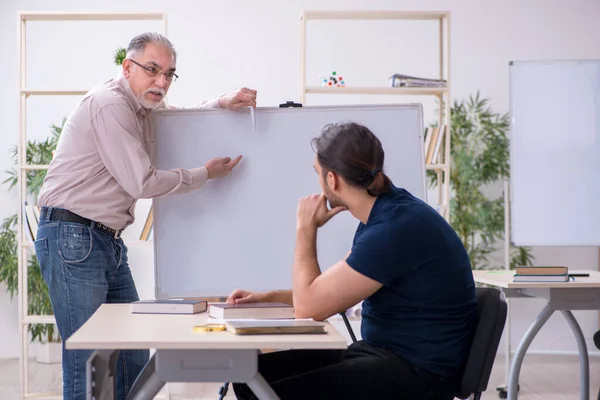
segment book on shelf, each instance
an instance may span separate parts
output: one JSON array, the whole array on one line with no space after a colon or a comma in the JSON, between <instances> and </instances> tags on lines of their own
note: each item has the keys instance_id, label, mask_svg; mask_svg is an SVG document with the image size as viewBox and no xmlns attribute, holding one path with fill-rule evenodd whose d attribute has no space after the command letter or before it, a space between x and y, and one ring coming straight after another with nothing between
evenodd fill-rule
<instances>
[{"instance_id":1,"label":"book on shelf","mask_svg":"<svg viewBox=\"0 0 600 400\"><path fill-rule=\"evenodd\" d=\"M389 77L389 87L414 87L437 88L445 88L447 83L446 80L440 79L434 79L418 77L401 74L394 74Z\"/></svg>"},{"instance_id":2,"label":"book on shelf","mask_svg":"<svg viewBox=\"0 0 600 400\"><path fill-rule=\"evenodd\" d=\"M265 302L263 303L245 303L239 304L217 303L210 303L208 312L210 317L221 320L230 319L294 319L294 311L293 306L284 303L272 302Z\"/></svg>"},{"instance_id":3,"label":"book on shelf","mask_svg":"<svg viewBox=\"0 0 600 400\"><path fill-rule=\"evenodd\" d=\"M146 241L149 239L151 231L152 231L153 223L153 210L152 206L151 206L148 212L146 220L141 233L140 236L140 240L142 241Z\"/></svg>"},{"instance_id":4,"label":"book on shelf","mask_svg":"<svg viewBox=\"0 0 600 400\"><path fill-rule=\"evenodd\" d=\"M36 205L29 204L25 200L23 210L23 215L22 222L23 228L27 234L27 236L32 243L36 240L37 233L39 221L39 211Z\"/></svg>"},{"instance_id":5,"label":"book on shelf","mask_svg":"<svg viewBox=\"0 0 600 400\"><path fill-rule=\"evenodd\" d=\"M249 320L230 320L225 323L227 331L234 334L239 335L268 334L325 334L326 332L324 323L319 322L312 320Z\"/></svg>"},{"instance_id":6,"label":"book on shelf","mask_svg":"<svg viewBox=\"0 0 600 400\"><path fill-rule=\"evenodd\" d=\"M431 142L433 134L433 130L436 128L428 127L426 129L425 127L424 142L424 147L423 145L425 161L426 160L427 160L428 151L430 146L431 146Z\"/></svg>"},{"instance_id":7,"label":"book on shelf","mask_svg":"<svg viewBox=\"0 0 600 400\"><path fill-rule=\"evenodd\" d=\"M132 313L149 314L194 314L206 311L207 309L207 302L203 300L168 299L157 299L155 300L140 300L132 303Z\"/></svg>"},{"instance_id":8,"label":"book on shelf","mask_svg":"<svg viewBox=\"0 0 600 400\"><path fill-rule=\"evenodd\" d=\"M442 125L440 129L439 127L438 134L436 140L434 144L433 153L431 159L431 163L433 164L437 164L441 159L439 156L442 142L447 129L446 125Z\"/></svg>"},{"instance_id":9,"label":"book on shelf","mask_svg":"<svg viewBox=\"0 0 600 400\"><path fill-rule=\"evenodd\" d=\"M424 149L425 164L428 165L435 164L441 161L442 159L440 156L441 144L443 143L443 139L446 133L446 125L442 125L441 127L428 127L425 132Z\"/></svg>"}]
</instances>

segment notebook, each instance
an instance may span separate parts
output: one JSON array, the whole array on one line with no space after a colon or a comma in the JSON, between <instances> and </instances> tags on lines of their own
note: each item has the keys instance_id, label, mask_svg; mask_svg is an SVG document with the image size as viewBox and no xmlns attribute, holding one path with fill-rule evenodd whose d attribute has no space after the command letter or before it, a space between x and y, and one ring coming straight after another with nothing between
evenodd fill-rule
<instances>
[{"instance_id":1,"label":"notebook","mask_svg":"<svg viewBox=\"0 0 600 400\"><path fill-rule=\"evenodd\" d=\"M230 320L226 322L226 330L234 334L241 335L268 334L325 334L325 324L311 320L260 320Z\"/></svg>"},{"instance_id":2,"label":"notebook","mask_svg":"<svg viewBox=\"0 0 600 400\"><path fill-rule=\"evenodd\" d=\"M567 274L559 275L542 275L538 274L534 275L522 275L514 274L514 282L565 282L569 281L569 277Z\"/></svg>"},{"instance_id":3,"label":"notebook","mask_svg":"<svg viewBox=\"0 0 600 400\"><path fill-rule=\"evenodd\" d=\"M132 313L168 314L194 314L206 311L207 309L207 301L202 300L165 299L167 300L141 300L132 303Z\"/></svg>"}]
</instances>

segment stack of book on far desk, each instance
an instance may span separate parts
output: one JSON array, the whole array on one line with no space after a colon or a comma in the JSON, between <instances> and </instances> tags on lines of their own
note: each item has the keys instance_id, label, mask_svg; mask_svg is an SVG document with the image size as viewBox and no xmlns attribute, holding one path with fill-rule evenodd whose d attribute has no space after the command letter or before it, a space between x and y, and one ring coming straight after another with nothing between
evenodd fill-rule
<instances>
[{"instance_id":1,"label":"stack of book on far desk","mask_svg":"<svg viewBox=\"0 0 600 400\"><path fill-rule=\"evenodd\" d=\"M569 280L568 271L568 267L564 266L523 266L515 268L514 282L565 282Z\"/></svg>"}]
</instances>

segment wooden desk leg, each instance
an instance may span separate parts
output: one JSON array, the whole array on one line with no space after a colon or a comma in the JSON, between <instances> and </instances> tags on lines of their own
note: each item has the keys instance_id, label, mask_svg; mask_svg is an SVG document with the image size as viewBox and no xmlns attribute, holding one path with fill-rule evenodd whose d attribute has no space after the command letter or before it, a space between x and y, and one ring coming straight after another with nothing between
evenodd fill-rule
<instances>
[{"instance_id":1,"label":"wooden desk leg","mask_svg":"<svg viewBox=\"0 0 600 400\"><path fill-rule=\"evenodd\" d=\"M135 381L127 397L127 400L137 400L152 399L155 397L165 384L165 382L159 379L156 370L156 352L146 364L138 377Z\"/></svg>"},{"instance_id":2,"label":"wooden desk leg","mask_svg":"<svg viewBox=\"0 0 600 400\"><path fill-rule=\"evenodd\" d=\"M91 398L99 400L112 400L116 398L116 369L119 352L114 350L99 350L94 351L86 363L86 384L87 398Z\"/></svg>"}]
</instances>

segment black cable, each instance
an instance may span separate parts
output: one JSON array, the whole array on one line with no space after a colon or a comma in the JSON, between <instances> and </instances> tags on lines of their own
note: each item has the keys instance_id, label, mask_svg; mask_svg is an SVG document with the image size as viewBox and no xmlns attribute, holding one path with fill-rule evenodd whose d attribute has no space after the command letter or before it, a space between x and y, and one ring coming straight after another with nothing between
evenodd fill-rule
<instances>
[{"instance_id":1,"label":"black cable","mask_svg":"<svg viewBox=\"0 0 600 400\"><path fill-rule=\"evenodd\" d=\"M229 384L229 382L225 382L222 386L219 391L219 395L220 395L218 400L223 400L226 395L227 395Z\"/></svg>"},{"instance_id":2,"label":"black cable","mask_svg":"<svg viewBox=\"0 0 600 400\"><path fill-rule=\"evenodd\" d=\"M356 336L355 336L345 312L341 312L340 315L341 315L343 319L347 329L353 342L355 343L357 341Z\"/></svg>"}]
</instances>

